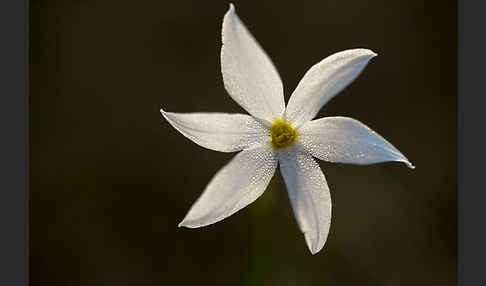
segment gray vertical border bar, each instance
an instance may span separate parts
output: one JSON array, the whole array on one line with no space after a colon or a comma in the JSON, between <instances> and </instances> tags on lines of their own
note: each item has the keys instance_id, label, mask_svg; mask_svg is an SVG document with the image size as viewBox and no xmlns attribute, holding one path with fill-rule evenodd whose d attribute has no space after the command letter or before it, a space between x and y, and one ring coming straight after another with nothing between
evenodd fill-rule
<instances>
[{"instance_id":1,"label":"gray vertical border bar","mask_svg":"<svg viewBox=\"0 0 486 286\"><path fill-rule=\"evenodd\" d=\"M29 96L28 80L29 74L29 2L25 0L2 0L0 4L0 285L28 285L28 181L29 177L28 162L28 137L29 133L28 124Z\"/></svg>"},{"instance_id":2,"label":"gray vertical border bar","mask_svg":"<svg viewBox=\"0 0 486 286\"><path fill-rule=\"evenodd\" d=\"M485 1L469 0L458 0L458 6L458 149L458 227L458 275L459 285L486 285L484 262L486 251L485 245L486 239L485 223L486 215L486 189L484 181L486 170L484 166L486 159L484 149L486 145L485 135L486 131L486 94L485 90L486 76L486 55L485 32L486 22L485 17L486 5Z\"/></svg>"}]
</instances>

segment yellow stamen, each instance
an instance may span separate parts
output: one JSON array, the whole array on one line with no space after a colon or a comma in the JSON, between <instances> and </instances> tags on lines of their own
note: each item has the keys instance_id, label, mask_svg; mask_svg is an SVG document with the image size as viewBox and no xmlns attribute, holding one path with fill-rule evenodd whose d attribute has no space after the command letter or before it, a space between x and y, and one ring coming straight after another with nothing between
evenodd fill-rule
<instances>
[{"instance_id":1,"label":"yellow stamen","mask_svg":"<svg viewBox=\"0 0 486 286\"><path fill-rule=\"evenodd\" d=\"M272 146L277 149L284 148L289 146L298 138L298 134L296 130L292 127L290 123L285 121L281 119L278 119L274 121L270 130L270 135L272 139Z\"/></svg>"}]
</instances>

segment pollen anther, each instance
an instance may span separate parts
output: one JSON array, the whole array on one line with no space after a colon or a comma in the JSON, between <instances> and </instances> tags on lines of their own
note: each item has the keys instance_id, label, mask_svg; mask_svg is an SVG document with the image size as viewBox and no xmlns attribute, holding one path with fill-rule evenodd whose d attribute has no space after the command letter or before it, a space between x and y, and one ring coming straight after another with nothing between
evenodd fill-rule
<instances>
[{"instance_id":1,"label":"pollen anther","mask_svg":"<svg viewBox=\"0 0 486 286\"><path fill-rule=\"evenodd\" d=\"M271 142L273 147L278 149L280 148L284 148L289 146L297 139L298 135L297 131L294 129L290 123L281 119L278 119L274 121L270 130L270 135L272 140Z\"/></svg>"}]
</instances>

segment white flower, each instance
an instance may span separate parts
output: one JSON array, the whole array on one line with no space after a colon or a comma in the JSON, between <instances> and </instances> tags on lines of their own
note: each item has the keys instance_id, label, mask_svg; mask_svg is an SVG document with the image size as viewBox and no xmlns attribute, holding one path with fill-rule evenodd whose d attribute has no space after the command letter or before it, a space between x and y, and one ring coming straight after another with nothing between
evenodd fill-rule
<instances>
[{"instance_id":1,"label":"white flower","mask_svg":"<svg viewBox=\"0 0 486 286\"><path fill-rule=\"evenodd\" d=\"M265 190L279 163L296 219L312 254L319 253L326 241L331 223L331 197L325 177L313 156L324 161L364 165L389 161L400 161L413 168L412 164L395 147L369 128L355 119L344 117L329 117L312 120L322 106L355 79L375 53L366 49L353 49L333 54L312 67L304 76L293 93L286 108L284 102L282 82L271 61L235 13L234 5L230 4L229 10L223 18L221 60L224 85L230 96L251 115L218 113L193 113L183 114L160 111L166 120L183 135L202 147L223 152L240 152L214 176L202 194L179 225L191 228L207 226L226 218L255 201Z\"/></svg>"}]
</instances>

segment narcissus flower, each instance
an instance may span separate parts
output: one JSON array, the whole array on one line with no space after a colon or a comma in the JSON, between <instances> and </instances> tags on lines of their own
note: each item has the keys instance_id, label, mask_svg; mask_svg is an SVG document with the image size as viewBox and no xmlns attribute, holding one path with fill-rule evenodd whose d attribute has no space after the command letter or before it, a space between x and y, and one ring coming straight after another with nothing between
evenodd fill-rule
<instances>
[{"instance_id":1,"label":"narcissus flower","mask_svg":"<svg viewBox=\"0 0 486 286\"><path fill-rule=\"evenodd\" d=\"M274 174L278 164L285 182L293 210L299 227L304 234L306 242L312 254L319 253L326 241L331 223L331 197L325 177L314 157L325 161L363 165L389 161L400 161L414 168L404 155L378 134L355 119L344 117L329 117L312 120L324 104L354 80L367 64L377 54L367 49L351 49L331 55L315 65L305 74L285 106L281 79L271 61L235 13L235 6L231 5L223 20L221 60L224 85L230 96L250 114L202 113L190 113L184 114L161 111L166 120L183 135L202 147L222 152L240 152L215 175L179 225L191 228L203 227L225 219L254 201L263 193Z\"/></svg>"}]
</instances>

